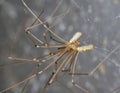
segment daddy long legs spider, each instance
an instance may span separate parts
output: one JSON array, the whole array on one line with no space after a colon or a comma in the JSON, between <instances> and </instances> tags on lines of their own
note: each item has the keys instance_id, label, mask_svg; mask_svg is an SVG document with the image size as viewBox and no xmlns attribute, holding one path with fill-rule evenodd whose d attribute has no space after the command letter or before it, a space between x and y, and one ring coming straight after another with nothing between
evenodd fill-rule
<instances>
[{"instance_id":1,"label":"daddy long legs spider","mask_svg":"<svg viewBox=\"0 0 120 93\"><path fill-rule=\"evenodd\" d=\"M74 78L76 73L75 72L76 63L78 54L81 52L85 52L93 49L93 45L79 46L79 42L78 40L82 34L83 33L79 32L75 33L72 38L68 41L67 41L63 39L57 35L49 28L52 28L47 26L49 25L46 25L46 22L42 22L31 10L26 4L23 0L22 1L23 3L29 11L33 14L36 19L30 27L29 27L25 30L31 40L32 40L35 47L40 48L44 48L48 49L50 53L44 56L42 57L44 58L35 58L31 60L32 59L28 59L13 57L7 57L10 59L16 61L23 61L24 64L24 61L31 62L47 63L46 62L46 61L51 59L55 57L57 58L53 60L53 61L40 71L36 74L32 74L31 76L20 82L12 86L1 91L0 92L2 93L7 91L12 88L25 82L37 76L37 74L41 74L50 68L53 64L57 63L57 65L56 69L50 76L47 83L46 83L44 88L43 89L44 92L48 86L53 82L56 76L61 70L66 73L71 74L72 78L72 81L73 85L79 88L83 91L87 93L88 93L88 91L80 86L76 83L75 82ZM46 30L43 34L45 42L42 41L35 36L30 30L31 29L35 26L37 26L38 25L42 25ZM47 41L46 33L48 33L48 32L54 36L58 40L54 39L50 34L51 39L57 42L59 44L57 45L50 45ZM57 48L57 51L56 51L52 53L50 50L52 48ZM40 43L42 45L36 45L33 39L34 39ZM35 25L34 25L36 22L37 20L39 24ZM86 74L85 75L88 73L82 73L83 75ZM2 65L0 66L4 66L6 65ZM61 62L58 61L62 60L61 61ZM74 62L75 60L75 64Z\"/></svg>"},{"instance_id":2,"label":"daddy long legs spider","mask_svg":"<svg viewBox=\"0 0 120 93\"><path fill-rule=\"evenodd\" d=\"M32 75L28 78L21 82L15 85L16 86L20 84L25 82L26 81L31 79L32 78L37 76L37 74L40 74L47 70L52 65L57 64L56 67L55 71L52 72L54 73L50 75L48 80L44 87L43 91L47 89L48 86L52 84L52 83L55 79L58 73L58 72L62 70L62 72L68 73L72 78L72 82L76 87L80 88L80 90L88 92L87 90L83 88L78 85L77 86L77 82L74 83L74 82L76 75L89 75L94 73L100 66L109 56L109 54L104 61L99 63L102 63L100 64L90 72L88 73L75 73L76 66L74 65L78 64L74 60L78 59L77 58L78 53L73 53L73 51L72 50L79 52L81 51L82 52L86 51L90 49L91 50L93 49L93 45L87 46L82 46L80 43L80 47L78 40L82 33L80 32L74 33L76 34L72 36L74 37L72 38L68 41L67 41L55 34L47 22L48 21L42 21L40 17L36 16L26 4L23 0L23 3L27 8L34 16L36 19L35 23L34 23L29 27L25 30L28 35L28 36L31 40L35 46L35 47L40 48L44 48L48 50L49 51L48 55L47 55L42 58L40 58L28 59L13 57L9 56L11 57L8 58L14 61L22 61L24 62L22 63L29 62L38 62L42 64L44 63L48 63L46 62L54 57L56 58L53 60L57 60L57 62L53 61L40 71L36 74ZM31 29L36 27L40 25L42 25L46 30L43 34L44 40L41 40L39 39L30 31ZM47 39L47 35L45 34L49 34L50 40L56 41L54 45L50 44L49 43ZM37 45L35 41L37 41L41 44L39 45ZM52 51L51 53L51 49L55 49L57 51ZM38 24L36 26L35 24L37 20ZM110 56L114 51L116 51L118 48L111 53L110 52ZM58 61L57 58L60 57L60 58ZM11 88L14 87L13 85ZM69 49L66 49L67 48ZM73 57L72 55L73 54Z\"/></svg>"}]
</instances>

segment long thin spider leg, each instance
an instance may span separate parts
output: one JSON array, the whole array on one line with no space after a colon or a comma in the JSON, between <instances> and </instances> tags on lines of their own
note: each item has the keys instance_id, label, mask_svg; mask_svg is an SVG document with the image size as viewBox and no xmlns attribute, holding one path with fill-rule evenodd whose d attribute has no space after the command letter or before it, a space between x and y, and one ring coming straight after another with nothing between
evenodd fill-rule
<instances>
[{"instance_id":1,"label":"long thin spider leg","mask_svg":"<svg viewBox=\"0 0 120 93\"><path fill-rule=\"evenodd\" d=\"M33 43L35 47L40 48L50 48L59 47L63 47L65 43L64 43L60 45L49 45L46 38L46 35L47 29L43 34L45 42L45 43L39 39L33 34L32 33L32 32L26 30L26 33L29 34L29 38ZM43 45L36 45L35 41L32 39L33 38L38 41L38 42L42 44Z\"/></svg>"},{"instance_id":2,"label":"long thin spider leg","mask_svg":"<svg viewBox=\"0 0 120 93\"><path fill-rule=\"evenodd\" d=\"M71 61L68 68L67 68L70 74L73 64L74 64L72 60ZM74 56L73 59L75 58Z\"/></svg>"},{"instance_id":3,"label":"long thin spider leg","mask_svg":"<svg viewBox=\"0 0 120 93\"><path fill-rule=\"evenodd\" d=\"M51 78L53 77L54 73L53 71L46 83L44 87L43 88L41 93L44 93L46 90L49 84L48 84Z\"/></svg>"},{"instance_id":4,"label":"long thin spider leg","mask_svg":"<svg viewBox=\"0 0 120 93\"><path fill-rule=\"evenodd\" d=\"M36 74L34 74L29 77L20 82L15 84L10 87L7 88L0 91L0 93L3 93L15 87L20 85L21 84L25 83L26 81L30 80L35 77L36 77Z\"/></svg>"},{"instance_id":5,"label":"long thin spider leg","mask_svg":"<svg viewBox=\"0 0 120 93\"><path fill-rule=\"evenodd\" d=\"M35 46L36 47L45 47L46 48L47 47L50 52L49 44L48 44L45 33L48 32L48 31L51 32L47 29L45 32L44 34L43 32L44 40L47 42L45 43L39 39L35 36L33 35L35 34L31 34L33 33L29 30L35 27L36 26L44 24L45 25L49 28L49 29L53 27L54 26L50 27L45 24L48 22L46 21L44 22L41 23L43 24L39 23L36 25L31 26L29 27L25 30L28 35L29 33L29 37L31 40ZM35 41L31 38L30 37L31 36L32 37L39 42L45 46L36 45ZM61 1L60 3L59 1L59 3L56 7L52 14L51 15L52 17L59 6L62 1L62 0ZM66 13L65 11L65 13L58 16L54 17L54 19L58 19L56 18L67 14L69 12L68 9ZM36 21L38 19L34 20ZM38 16L38 18L39 18L39 17ZM60 41L59 40L59 42L60 42ZM35 23L35 22L34 22L34 23Z\"/></svg>"},{"instance_id":6,"label":"long thin spider leg","mask_svg":"<svg viewBox=\"0 0 120 93\"><path fill-rule=\"evenodd\" d=\"M55 77L60 70L64 64L69 58L73 53L73 52L74 51L70 52L70 54L60 63L53 76L49 82L50 85L53 81Z\"/></svg>"},{"instance_id":7,"label":"long thin spider leg","mask_svg":"<svg viewBox=\"0 0 120 93\"><path fill-rule=\"evenodd\" d=\"M33 78L37 76L37 74L35 74L31 75L31 76L27 78L22 81L15 84L10 87L7 88L0 91L0 93L3 93L19 85L25 83L23 82L27 82L27 81L32 79ZM46 67L42 70L37 73L39 74L43 74L41 73L47 70L47 69L57 61L64 55L67 50L68 49L64 49L57 59L51 63Z\"/></svg>"},{"instance_id":8,"label":"long thin spider leg","mask_svg":"<svg viewBox=\"0 0 120 93\"><path fill-rule=\"evenodd\" d=\"M13 65L23 64L27 63L31 63L35 62L33 63L37 62L41 62L38 60L28 59L15 57L7 57L11 60L18 61L22 61L20 62L13 62L6 64L0 64L0 67L5 67Z\"/></svg>"},{"instance_id":9,"label":"long thin spider leg","mask_svg":"<svg viewBox=\"0 0 120 93\"><path fill-rule=\"evenodd\" d=\"M37 22L37 19L35 19L35 21L28 27L27 28L26 30L25 28L25 32L30 35L35 39L38 41L42 44L43 44L43 41L42 41L37 38L30 32L30 28L34 26L35 26L37 25L33 25ZM44 10L42 10L38 16L38 18L43 14ZM33 43L35 46L35 43L33 39L29 37L28 37Z\"/></svg>"},{"instance_id":10,"label":"long thin spider leg","mask_svg":"<svg viewBox=\"0 0 120 93\"><path fill-rule=\"evenodd\" d=\"M29 81L32 79L30 79L26 81L23 87L24 88L22 88L20 93L24 93L24 92L26 89L29 83ZM29 73L28 77L31 77L36 70L36 68L37 70L36 65L32 70L30 74Z\"/></svg>"},{"instance_id":11,"label":"long thin spider leg","mask_svg":"<svg viewBox=\"0 0 120 93\"><path fill-rule=\"evenodd\" d=\"M66 58L60 63L56 69L56 71L52 73L50 77L45 85L44 89L43 87L43 92L41 93L45 93L44 92L48 87L50 85L54 82L53 81L55 78L57 74L65 63L65 62L69 60L69 58L73 53L75 51L73 51L69 53L70 54L66 56L68 57L64 57Z\"/></svg>"},{"instance_id":12,"label":"long thin spider leg","mask_svg":"<svg viewBox=\"0 0 120 93\"><path fill-rule=\"evenodd\" d=\"M71 61L70 59L70 63L67 69L70 71L67 73L70 73L72 69L74 62L75 57L76 59L76 53L74 53L74 56L73 54Z\"/></svg>"},{"instance_id":13,"label":"long thin spider leg","mask_svg":"<svg viewBox=\"0 0 120 93\"><path fill-rule=\"evenodd\" d=\"M120 45L119 45L115 48L109 53L108 54L96 67L89 73L89 75L93 75L93 74L105 61L116 51L120 48Z\"/></svg>"},{"instance_id":14,"label":"long thin spider leg","mask_svg":"<svg viewBox=\"0 0 120 93\"><path fill-rule=\"evenodd\" d=\"M56 12L60 6L63 1L64 0L60 0L59 2L50 15L51 16L53 16Z\"/></svg>"},{"instance_id":15,"label":"long thin spider leg","mask_svg":"<svg viewBox=\"0 0 120 93\"><path fill-rule=\"evenodd\" d=\"M45 62L51 59L56 56L59 56L61 53L61 51L59 51L49 54L47 55L49 56L46 56L43 58L42 59L34 58L34 60L36 60L40 61L41 60L41 62Z\"/></svg>"},{"instance_id":16,"label":"long thin spider leg","mask_svg":"<svg viewBox=\"0 0 120 93\"><path fill-rule=\"evenodd\" d=\"M50 39L51 39L57 42L58 43L63 44L64 46L65 42L61 41L60 39L58 40L52 37L54 36L51 36L51 33L48 29L44 31L43 35L45 42L45 47L47 47L50 53L50 46L47 40L46 34L47 34L48 31L49 33L49 35ZM55 17L54 19L58 19L56 18L64 15L66 15L69 11L68 9L66 12L60 15ZM50 26L46 26L50 29L52 28L57 24L53 24L55 25L48 27ZM37 47L41 47L42 46L37 45ZM45 23L45 22L44 21L44 23ZM55 44L55 46L56 46L56 45Z\"/></svg>"},{"instance_id":17,"label":"long thin spider leg","mask_svg":"<svg viewBox=\"0 0 120 93\"><path fill-rule=\"evenodd\" d=\"M44 39L45 41L45 45L47 48L50 54L50 49L49 44L47 40L46 33L49 31L45 30L43 34Z\"/></svg>"},{"instance_id":18,"label":"long thin spider leg","mask_svg":"<svg viewBox=\"0 0 120 93\"><path fill-rule=\"evenodd\" d=\"M46 33L47 35L48 30L45 30L43 34L44 39L45 41L45 45L47 48L50 54L50 48L51 44L50 46L49 43L48 44ZM51 40L51 34L49 32L50 38ZM52 26L50 27L48 28L50 28L54 27ZM65 45L65 43L62 44ZM55 46L56 46L56 45L55 44ZM38 45L38 47L39 47L39 46Z\"/></svg>"},{"instance_id":19,"label":"long thin spider leg","mask_svg":"<svg viewBox=\"0 0 120 93\"><path fill-rule=\"evenodd\" d=\"M45 71L50 67L56 62L67 52L67 48L65 48L62 52L57 59L52 62L42 70L37 73L40 74L44 72Z\"/></svg>"},{"instance_id":20,"label":"long thin spider leg","mask_svg":"<svg viewBox=\"0 0 120 93\"><path fill-rule=\"evenodd\" d=\"M45 31L49 32L50 39L52 39L52 40L57 42L58 43L63 44L66 43L60 40L61 39L58 40L52 36L51 32L48 30ZM62 16L63 17L70 12L70 10L69 8L66 12L54 17L55 18L51 18L54 20L58 19L59 17L59 20ZM53 28L56 24L55 22L50 28L49 26L49 29ZM62 1L63 0L61 0L61 1ZM47 21L47 20L46 19L46 21Z\"/></svg>"},{"instance_id":21,"label":"long thin spider leg","mask_svg":"<svg viewBox=\"0 0 120 93\"><path fill-rule=\"evenodd\" d=\"M87 72L79 72L81 73L77 72L78 73L74 72L75 73L71 72L72 67L74 63L73 62L76 56L76 55L75 53L72 57L72 59L70 61L69 67L64 71L69 71L68 74L70 75L74 75L72 74L77 75L89 75L89 73Z\"/></svg>"},{"instance_id":22,"label":"long thin spider leg","mask_svg":"<svg viewBox=\"0 0 120 93\"><path fill-rule=\"evenodd\" d=\"M33 59L35 60L46 60L47 59L48 60L54 57L55 56L59 55L61 51L62 50L58 50L54 52L49 53L51 54L46 54L46 55L39 57Z\"/></svg>"},{"instance_id":23,"label":"long thin spider leg","mask_svg":"<svg viewBox=\"0 0 120 93\"><path fill-rule=\"evenodd\" d=\"M75 73L77 72L72 73L74 72L71 72L72 66L75 66L71 64L75 64L73 62L76 56L77 55L74 55L71 61L68 69L70 69L70 72L67 73L70 75L89 75L89 73L87 72L83 72L77 73L79 72Z\"/></svg>"},{"instance_id":24,"label":"long thin spider leg","mask_svg":"<svg viewBox=\"0 0 120 93\"><path fill-rule=\"evenodd\" d=\"M34 22L33 20L33 22L30 26L30 27L33 26L34 26L34 25L37 21L37 20L36 18ZM44 11L43 9L38 16L39 19L41 15L42 15Z\"/></svg>"},{"instance_id":25,"label":"long thin spider leg","mask_svg":"<svg viewBox=\"0 0 120 93\"><path fill-rule=\"evenodd\" d=\"M35 23L39 20L35 19L32 24L28 27L26 28L30 30L31 28L35 28L33 27L35 26L38 24L35 25ZM44 11L43 9L38 16L39 19L41 15L42 15Z\"/></svg>"},{"instance_id":26,"label":"long thin spider leg","mask_svg":"<svg viewBox=\"0 0 120 93\"><path fill-rule=\"evenodd\" d=\"M0 93L2 93L7 92L7 91L12 89L26 82L30 82L28 81L37 76L37 74L36 74L32 74L28 76L29 77L25 79L20 82L17 83L12 85L9 87L2 90L0 90ZM32 72L35 70L34 68ZM21 90L24 91L24 89ZM36 67L35 66L35 68L36 68Z\"/></svg>"},{"instance_id":27,"label":"long thin spider leg","mask_svg":"<svg viewBox=\"0 0 120 93\"><path fill-rule=\"evenodd\" d=\"M46 23L47 23L47 20L45 22L42 22L42 24L40 22L38 24L35 24L37 20L38 21L38 19L42 14L44 12L44 10L41 11L41 12L37 18L33 23L33 24L28 27L27 29L29 29L29 30L39 25L46 24L46 26L48 27ZM51 18L56 12L61 4L63 0L60 0L55 9L52 12L50 15ZM66 15L68 13L68 11L66 13L61 14L59 16L56 16L53 19L58 19L60 16ZM24 2L24 1L23 1ZM34 24L35 24L35 25Z\"/></svg>"},{"instance_id":28,"label":"long thin spider leg","mask_svg":"<svg viewBox=\"0 0 120 93\"><path fill-rule=\"evenodd\" d=\"M61 51L57 51L53 53L54 55L52 56L53 59L53 56L55 56L60 55ZM24 90L26 86L26 83L23 89L22 88L22 93L23 93ZM27 80L27 84L29 81L30 80ZM50 58L48 59L47 57L48 61L51 57L50 55ZM48 57L49 57L49 55L47 56ZM46 61L47 61L47 60L46 59ZM46 56L45 56L45 57L46 57Z\"/></svg>"},{"instance_id":29,"label":"long thin spider leg","mask_svg":"<svg viewBox=\"0 0 120 93\"><path fill-rule=\"evenodd\" d=\"M35 43L34 40L31 37L32 37L37 40L38 42L40 42L41 44L43 44L43 41L42 41L34 36L31 32L30 30L30 28L37 25L34 25L37 22L37 19L35 19L35 21L28 27L25 30L26 33L29 35L30 35L29 38L33 43L35 45ZM38 15L38 19L42 14L44 11L41 11L40 14ZM30 37L30 36L32 36Z\"/></svg>"},{"instance_id":30,"label":"long thin spider leg","mask_svg":"<svg viewBox=\"0 0 120 93\"><path fill-rule=\"evenodd\" d=\"M52 62L42 70L37 73L40 74L44 72L45 71L55 63L64 55L67 50L67 49L66 47L62 53L61 53L57 59ZM43 89L42 93L44 93L45 90L49 82L50 79L51 81L51 79L54 75L54 73L52 73L48 81Z\"/></svg>"},{"instance_id":31,"label":"long thin spider leg","mask_svg":"<svg viewBox=\"0 0 120 93\"><path fill-rule=\"evenodd\" d=\"M48 27L49 27L49 29L53 27L54 25L55 27L55 24L51 27L50 28L47 21L49 20L47 20L41 23L40 22L36 24L30 26L26 28L26 32L27 30L31 31L29 30L32 29L36 27L44 24ZM57 16L53 16L55 17L51 19L55 20L59 18L64 16L69 13L70 9L69 8L66 12L61 14ZM38 20L37 18L35 21ZM39 17L39 16L38 15L38 17ZM49 30L48 29L48 31L49 31Z\"/></svg>"},{"instance_id":32,"label":"long thin spider leg","mask_svg":"<svg viewBox=\"0 0 120 93\"><path fill-rule=\"evenodd\" d=\"M13 85L12 86L1 91L0 92L1 93L5 92L21 84L22 84L27 81L30 80L36 76L36 74L34 74L24 80ZM33 61L34 60L24 59L19 58L15 60L29 61ZM16 62L12 63L12 64L16 64L14 63ZM20 63L24 63L26 62L22 62ZM3 66L2 64L1 66ZM56 52L56 54L57 54L57 53ZM59 54L59 53L58 52L58 54Z\"/></svg>"},{"instance_id":33,"label":"long thin spider leg","mask_svg":"<svg viewBox=\"0 0 120 93\"><path fill-rule=\"evenodd\" d=\"M78 73L74 72L74 73L69 72L69 75L73 75L72 74L77 76L78 75L89 75L89 73L87 72L79 72L81 73L77 72Z\"/></svg>"},{"instance_id":34,"label":"long thin spider leg","mask_svg":"<svg viewBox=\"0 0 120 93\"><path fill-rule=\"evenodd\" d=\"M59 81L60 79L64 78L64 77L66 73L63 73L62 75L54 79L53 83L56 82L60 83L61 85L70 91L70 92L75 93L71 88L67 87L68 86Z\"/></svg>"},{"instance_id":35,"label":"long thin spider leg","mask_svg":"<svg viewBox=\"0 0 120 93\"><path fill-rule=\"evenodd\" d=\"M78 84L75 82L75 76L76 75L72 74L72 83L73 85L81 90L86 93L91 93L89 91L82 87ZM72 68L72 73L76 72L75 71L77 60L77 59L79 52L76 52L76 56L74 61L73 70Z\"/></svg>"},{"instance_id":36,"label":"long thin spider leg","mask_svg":"<svg viewBox=\"0 0 120 93\"><path fill-rule=\"evenodd\" d=\"M119 87L117 87L111 90L109 93L113 93L118 90L120 89L120 85Z\"/></svg>"},{"instance_id":37,"label":"long thin spider leg","mask_svg":"<svg viewBox=\"0 0 120 93\"><path fill-rule=\"evenodd\" d=\"M0 64L0 67L5 67L13 65L23 64L27 63L31 63L35 62L33 63L38 62L46 62L46 61L51 59L56 56L59 55L61 50L59 51L57 51L53 53L52 52L50 56L50 54L46 55L45 55L41 57L43 59L38 58L30 59L23 58L13 57L7 57L11 60L16 61L22 61L20 62L14 62L6 64Z\"/></svg>"},{"instance_id":38,"label":"long thin spider leg","mask_svg":"<svg viewBox=\"0 0 120 93\"><path fill-rule=\"evenodd\" d=\"M25 83L25 84L21 90L21 92L19 93L24 93L24 91L25 91L27 86L28 86L30 80L27 80Z\"/></svg>"},{"instance_id":39,"label":"long thin spider leg","mask_svg":"<svg viewBox=\"0 0 120 93\"><path fill-rule=\"evenodd\" d=\"M56 42L62 44L64 44L64 42L62 42L58 40L57 40L51 36L51 33L50 35L50 39L51 39Z\"/></svg>"},{"instance_id":40,"label":"long thin spider leg","mask_svg":"<svg viewBox=\"0 0 120 93\"><path fill-rule=\"evenodd\" d=\"M60 54L62 52L59 51L57 51L51 54L52 55L49 54L42 57L42 59L38 58L30 59L23 58L13 57L7 57L11 60L16 61L22 61L20 62L14 62L7 64L0 64L0 67L5 67L13 65L23 64L28 63L33 63L38 62L36 63L41 62L45 62Z\"/></svg>"},{"instance_id":41,"label":"long thin spider leg","mask_svg":"<svg viewBox=\"0 0 120 93\"><path fill-rule=\"evenodd\" d=\"M63 72L68 72L72 69L70 69L72 64L75 57L75 52L69 59L69 61L67 61L62 69ZM67 67L68 67L68 68L67 69Z\"/></svg>"},{"instance_id":42,"label":"long thin spider leg","mask_svg":"<svg viewBox=\"0 0 120 93\"><path fill-rule=\"evenodd\" d=\"M38 41L40 44L44 45L44 42L37 38L34 34L32 34L32 32L26 30L24 31L28 34L29 34L29 39L33 42L34 45L36 47L37 45L36 44L35 41L32 38L33 38ZM31 37L33 37L31 38Z\"/></svg>"},{"instance_id":43,"label":"long thin spider leg","mask_svg":"<svg viewBox=\"0 0 120 93\"><path fill-rule=\"evenodd\" d=\"M38 20L47 30L51 32L54 36L62 41L67 43L69 41L67 41L63 39L59 36L53 32L52 31L52 30L47 27L42 21L42 20L39 19L35 14L34 12L33 14L33 12L24 1L25 0L22 0L22 1L24 5L29 11L29 13L30 11L32 15L37 19L38 19Z\"/></svg>"},{"instance_id":44,"label":"long thin spider leg","mask_svg":"<svg viewBox=\"0 0 120 93\"><path fill-rule=\"evenodd\" d=\"M51 44L50 46L49 44L49 48L58 48L65 47L65 44L61 44L55 45L57 44ZM47 47L43 45L43 46L36 45L38 46L35 47L40 48L47 48Z\"/></svg>"},{"instance_id":45,"label":"long thin spider leg","mask_svg":"<svg viewBox=\"0 0 120 93\"><path fill-rule=\"evenodd\" d=\"M112 54L120 48L120 45L119 45L115 48L109 53L108 54L96 67L91 71L87 73L88 72L82 73L72 73L75 75L93 75L96 70L109 58ZM70 72L70 74L71 74L71 73Z\"/></svg>"},{"instance_id":46,"label":"long thin spider leg","mask_svg":"<svg viewBox=\"0 0 120 93\"><path fill-rule=\"evenodd\" d=\"M44 43L44 42L37 38L30 30L31 29L37 26L38 26L38 24L34 24L38 21L36 18L34 22L33 20L33 22L30 26L25 29L25 31L28 36L28 37L32 42L35 47L37 46L34 40L33 39L33 38L39 42L39 43L43 45ZM43 11L42 10L38 16L38 18L42 15ZM40 25L40 24L39 23L39 25Z\"/></svg>"},{"instance_id":47,"label":"long thin spider leg","mask_svg":"<svg viewBox=\"0 0 120 93\"><path fill-rule=\"evenodd\" d=\"M13 65L24 64L28 62L23 62L25 61L21 62L14 62L6 64L0 64L0 67L5 67Z\"/></svg>"}]
</instances>

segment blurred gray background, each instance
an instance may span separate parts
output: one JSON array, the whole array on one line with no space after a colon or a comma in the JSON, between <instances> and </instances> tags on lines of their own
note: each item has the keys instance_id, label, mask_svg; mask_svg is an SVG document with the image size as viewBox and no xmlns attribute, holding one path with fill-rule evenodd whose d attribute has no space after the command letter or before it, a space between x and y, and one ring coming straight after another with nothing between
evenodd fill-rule
<instances>
[{"instance_id":1,"label":"blurred gray background","mask_svg":"<svg viewBox=\"0 0 120 93\"><path fill-rule=\"evenodd\" d=\"M51 18L50 15L57 5L60 0L26 0L26 4L38 15L43 9L44 11L41 17L42 20L47 20L50 26L56 25L52 29L56 34L69 41L73 34L79 31L82 32L82 36L80 40L81 45L86 45L93 44L95 47L93 51L82 53L79 56L77 61L79 66L77 67L79 72L89 72L99 64L112 50L119 46L120 42L120 4L120 0L63 0L63 1L55 13ZM34 18L30 12L26 8L22 3L21 0L0 0L0 64L8 64L13 62L6 57L12 56L31 59L42 55L46 53L46 49L36 49L31 42L27 37L25 33L24 29L33 23ZM76 76L75 80L79 84L86 89L87 89L92 93L109 93L109 91L117 87L120 87L120 49L119 49L113 53L97 70L92 76ZM32 70L36 67L37 63L25 63L27 64L10 65L5 67L1 66L0 69L0 90L2 90L13 85L14 84L23 80L29 76L33 73L35 73L45 67L43 66L38 67L40 68L34 71ZM47 89L46 93L63 93L61 92L70 93L82 93L84 92L75 87L71 83L71 76L65 74L63 78L59 78ZM52 67L43 74L36 77L29 82L25 88L25 93L40 93L44 85L52 71L54 67ZM34 33L39 39L43 40L42 34L45 29L41 26L34 28ZM25 85L20 85L6 92L7 93L21 93L21 91ZM115 93L120 93L120 89L114 92ZM65 16L60 16L61 14L65 14ZM59 16L55 20L55 16ZM69 13L65 13L69 10Z\"/></svg>"}]
</instances>

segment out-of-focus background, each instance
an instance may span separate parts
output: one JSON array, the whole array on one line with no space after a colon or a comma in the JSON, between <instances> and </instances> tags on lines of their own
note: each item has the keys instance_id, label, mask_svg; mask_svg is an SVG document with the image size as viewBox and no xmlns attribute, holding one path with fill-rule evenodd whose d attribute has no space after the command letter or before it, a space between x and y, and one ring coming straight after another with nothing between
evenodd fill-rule
<instances>
[{"instance_id":1,"label":"out-of-focus background","mask_svg":"<svg viewBox=\"0 0 120 93\"><path fill-rule=\"evenodd\" d=\"M80 54L77 61L77 67L79 72L90 72L94 68L113 50L120 45L120 1L118 0L63 0L60 5L59 1L61 0L26 0L26 4L38 15L42 10L43 12L40 18L45 21L46 19L50 26L54 26L52 29L56 34L69 41L70 38L78 31L82 32L82 35L80 39L80 44L85 45L94 44L94 50ZM7 56L12 56L31 59L42 55L46 53L46 49L36 49L31 42L27 37L25 33L25 28L32 24L34 20L33 16L22 3L22 0L0 0L0 64L8 64L14 61L8 59ZM93 75L89 76L76 76L75 78L76 82L86 89L87 89L92 93L108 93L115 88L120 87L120 50L119 48L110 56L109 56ZM40 70L32 70L37 67L35 63L25 63L27 64L12 65L0 67L0 91L6 88L11 86L16 83L21 81L30 76L30 74L35 73ZM43 74L36 77L29 82L26 87L23 85L18 86L6 92L7 93L20 93L24 86L25 88L25 93L40 93L44 85L52 71L54 67L50 69ZM75 87L71 83L71 75L65 75L61 78L59 78L47 89L46 93L61 93L63 92L68 93L72 92L73 93L82 93L84 92ZM34 34L42 40L43 40L42 34L45 29L41 26L34 28ZM55 14L51 17L50 16L52 12L59 3L60 7L56 10ZM114 92L115 93L120 93L120 88ZM44 65L41 65L39 69L44 68ZM56 19L55 16L59 16Z\"/></svg>"}]
</instances>

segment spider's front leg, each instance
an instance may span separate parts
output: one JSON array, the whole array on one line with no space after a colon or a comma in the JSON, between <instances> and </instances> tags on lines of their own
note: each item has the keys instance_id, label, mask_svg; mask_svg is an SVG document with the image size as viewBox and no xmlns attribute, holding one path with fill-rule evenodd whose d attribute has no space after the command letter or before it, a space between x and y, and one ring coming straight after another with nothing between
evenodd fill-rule
<instances>
[{"instance_id":1,"label":"spider's front leg","mask_svg":"<svg viewBox=\"0 0 120 93\"><path fill-rule=\"evenodd\" d=\"M82 91L86 93L90 93L88 90L82 87L78 84L75 82L75 73L74 75L75 72L77 60L79 52L76 52L76 56L75 57L73 66L72 71L72 80L71 81L73 85L74 86L78 88Z\"/></svg>"}]
</instances>

